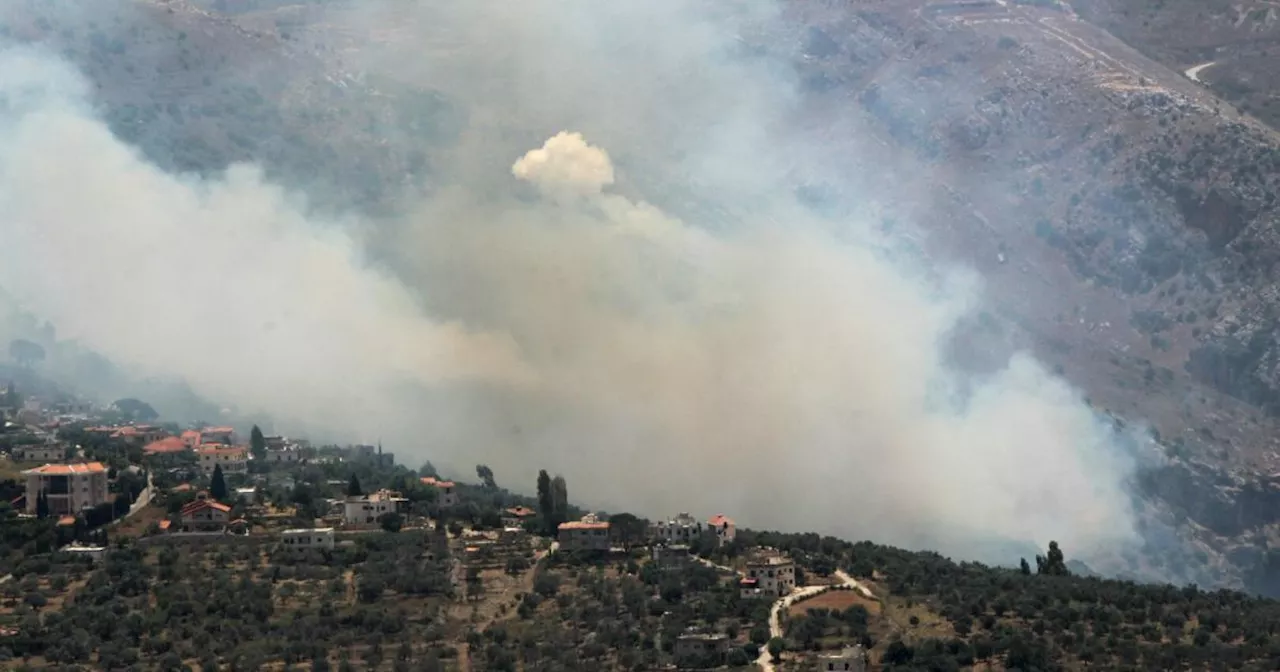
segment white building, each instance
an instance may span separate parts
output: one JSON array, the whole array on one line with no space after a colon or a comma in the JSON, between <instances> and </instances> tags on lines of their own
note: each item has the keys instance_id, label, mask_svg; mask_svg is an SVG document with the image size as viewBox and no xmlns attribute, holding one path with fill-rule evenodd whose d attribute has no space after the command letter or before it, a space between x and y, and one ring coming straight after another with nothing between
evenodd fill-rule
<instances>
[{"instance_id":1,"label":"white building","mask_svg":"<svg viewBox=\"0 0 1280 672\"><path fill-rule=\"evenodd\" d=\"M866 656L863 647L856 645L851 647L847 647L838 652L823 653L818 655L818 670L828 672L866 672Z\"/></svg>"},{"instance_id":2,"label":"white building","mask_svg":"<svg viewBox=\"0 0 1280 672\"><path fill-rule=\"evenodd\" d=\"M89 546L73 543L58 550L61 552L69 553L84 557L88 557L96 565L106 557L108 550L105 546Z\"/></svg>"},{"instance_id":3,"label":"white building","mask_svg":"<svg viewBox=\"0 0 1280 672\"><path fill-rule=\"evenodd\" d=\"M296 463L301 461L301 451L295 446L291 445L287 445L280 448L268 447L263 460L268 463Z\"/></svg>"},{"instance_id":4,"label":"white building","mask_svg":"<svg viewBox=\"0 0 1280 672\"><path fill-rule=\"evenodd\" d=\"M650 526L650 535L655 541L672 544L691 544L699 538L704 530L702 523L685 511L667 521L657 521Z\"/></svg>"},{"instance_id":5,"label":"white building","mask_svg":"<svg viewBox=\"0 0 1280 672\"><path fill-rule=\"evenodd\" d=\"M796 586L795 563L788 557L775 551L767 551L749 560L746 566L746 574L745 579L749 582L753 580L760 595L772 597L779 597L784 596L792 592Z\"/></svg>"},{"instance_id":6,"label":"white building","mask_svg":"<svg viewBox=\"0 0 1280 672\"><path fill-rule=\"evenodd\" d=\"M282 543L285 548L308 548L333 549L335 545L335 532L333 528L317 528L313 529L287 529L282 532Z\"/></svg>"},{"instance_id":7,"label":"white building","mask_svg":"<svg viewBox=\"0 0 1280 672\"><path fill-rule=\"evenodd\" d=\"M210 475L214 472L215 468L220 466L224 474L246 473L248 469L248 448L238 446L234 447L219 445L206 445L196 450L200 466L204 473Z\"/></svg>"},{"instance_id":8,"label":"white building","mask_svg":"<svg viewBox=\"0 0 1280 672\"><path fill-rule=\"evenodd\" d=\"M391 491L381 490L372 494L361 496L348 496L343 502L343 523L349 525L370 525L378 523L379 518L385 514L402 512L408 504L408 500Z\"/></svg>"}]
</instances>

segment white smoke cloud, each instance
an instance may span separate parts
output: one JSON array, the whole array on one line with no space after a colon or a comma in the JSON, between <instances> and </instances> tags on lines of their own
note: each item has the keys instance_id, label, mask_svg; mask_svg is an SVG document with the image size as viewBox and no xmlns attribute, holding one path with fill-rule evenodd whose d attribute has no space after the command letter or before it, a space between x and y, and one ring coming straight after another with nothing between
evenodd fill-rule
<instances>
[{"instance_id":1,"label":"white smoke cloud","mask_svg":"<svg viewBox=\"0 0 1280 672\"><path fill-rule=\"evenodd\" d=\"M293 426L337 436L382 436L402 460L428 459L462 469L483 461L517 489L542 467L565 475L575 500L657 516L684 510L727 513L746 525L835 533L970 555L985 540L1060 541L1075 554L1134 539L1133 517L1123 483L1130 469L1077 393L1024 354L977 380L954 371L944 355L952 329L982 301L977 281L963 272L919 272L885 252L894 245L866 221L820 222L791 205L782 181L804 146L770 143L786 102L770 78L745 78L743 67L718 60L728 38L677 10L603 6L587 17L531 1L476 25L470 9L450 18L472 31L493 31L481 44L486 71L512 87L473 82L461 65L448 81L450 94L472 105L472 126L450 158L454 181L405 209L389 236L399 254L391 270L379 270L343 221L317 221L298 198L270 184L253 167L237 166L211 181L165 174L147 163L86 112L84 87L69 73L25 54L0 56L0 93L24 101L0 114L0 286L109 357L158 374L182 374L203 394L274 414ZM683 221L664 206L682 189L736 206L726 221ZM551 139L514 147L506 126ZM661 37L662 50L642 39L610 40L620 29ZM523 198L518 180L535 186L539 198Z\"/></svg>"}]
</instances>

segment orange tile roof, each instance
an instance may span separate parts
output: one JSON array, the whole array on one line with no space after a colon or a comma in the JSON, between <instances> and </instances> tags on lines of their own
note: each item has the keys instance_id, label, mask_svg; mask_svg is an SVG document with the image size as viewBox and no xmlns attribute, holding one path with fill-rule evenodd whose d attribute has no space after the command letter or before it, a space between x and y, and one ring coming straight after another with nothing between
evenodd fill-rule
<instances>
[{"instance_id":1,"label":"orange tile roof","mask_svg":"<svg viewBox=\"0 0 1280 672\"><path fill-rule=\"evenodd\" d=\"M201 499L189 503L181 509L180 515L186 516L205 508L211 508L225 513L230 511L232 508L217 501L206 499Z\"/></svg>"},{"instance_id":2,"label":"orange tile roof","mask_svg":"<svg viewBox=\"0 0 1280 672\"><path fill-rule=\"evenodd\" d=\"M717 514L708 520L709 525L716 527L720 527L726 524L733 526L735 521L722 514Z\"/></svg>"},{"instance_id":3,"label":"orange tile roof","mask_svg":"<svg viewBox=\"0 0 1280 672\"><path fill-rule=\"evenodd\" d=\"M450 488L455 486L455 482L449 481L439 480L433 477L424 477L420 479L422 484L439 488Z\"/></svg>"},{"instance_id":4,"label":"orange tile roof","mask_svg":"<svg viewBox=\"0 0 1280 672\"><path fill-rule=\"evenodd\" d=\"M578 521L573 521L562 523L558 526L558 530L607 530L611 525L607 522L599 522L593 523Z\"/></svg>"},{"instance_id":5,"label":"orange tile roof","mask_svg":"<svg viewBox=\"0 0 1280 672\"><path fill-rule=\"evenodd\" d=\"M183 483L178 485L171 488L170 489L171 492L186 492L196 489L189 483Z\"/></svg>"},{"instance_id":6,"label":"orange tile roof","mask_svg":"<svg viewBox=\"0 0 1280 672\"><path fill-rule=\"evenodd\" d=\"M59 526L73 526L76 521L76 517L68 515L60 518L57 524Z\"/></svg>"},{"instance_id":7,"label":"orange tile roof","mask_svg":"<svg viewBox=\"0 0 1280 672\"><path fill-rule=\"evenodd\" d=\"M171 526L171 521L167 519L162 519L158 524L159 530L166 530Z\"/></svg>"},{"instance_id":8,"label":"orange tile roof","mask_svg":"<svg viewBox=\"0 0 1280 672\"><path fill-rule=\"evenodd\" d=\"M22 473L33 473L43 475L66 475L96 473L104 473L108 470L101 462L92 462L90 463L62 464L47 464L40 467L28 470Z\"/></svg>"},{"instance_id":9,"label":"orange tile roof","mask_svg":"<svg viewBox=\"0 0 1280 672\"><path fill-rule=\"evenodd\" d=\"M184 430L180 436L183 441L193 441L196 443L200 442L201 432L194 430Z\"/></svg>"},{"instance_id":10,"label":"orange tile roof","mask_svg":"<svg viewBox=\"0 0 1280 672\"><path fill-rule=\"evenodd\" d=\"M176 437L168 437L150 443L143 448L143 452L147 454L175 453L184 451L188 449L188 445L180 438Z\"/></svg>"},{"instance_id":11,"label":"orange tile roof","mask_svg":"<svg viewBox=\"0 0 1280 672\"><path fill-rule=\"evenodd\" d=\"M522 506L518 506L512 508L506 509L506 512L516 517L522 518L536 515L536 511L530 508Z\"/></svg>"}]
</instances>

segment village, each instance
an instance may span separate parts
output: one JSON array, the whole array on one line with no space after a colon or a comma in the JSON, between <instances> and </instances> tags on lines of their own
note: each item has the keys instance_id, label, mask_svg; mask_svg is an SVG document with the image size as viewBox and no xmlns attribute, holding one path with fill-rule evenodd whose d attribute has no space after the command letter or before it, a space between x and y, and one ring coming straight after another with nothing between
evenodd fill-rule
<instances>
[{"instance_id":1,"label":"village","mask_svg":"<svg viewBox=\"0 0 1280 672\"><path fill-rule=\"evenodd\" d=\"M18 475L20 492L7 497L10 512L2 526L26 520L50 521L59 529L57 551L103 563L115 547L153 548L268 547L275 553L307 555L318 562L373 535L423 534L426 558L446 562L456 601L486 600L494 577L533 576L542 566L628 563L665 576L699 567L711 571L717 584L731 586L739 601L763 605L757 613L768 615L752 642L736 625L717 630L715 621L678 633L668 646L670 667L707 668L741 663L744 648L758 666L769 671L783 658L829 670L866 670L867 654L859 640L798 656L782 653L783 619L793 605L828 591L849 591L870 601L872 593L841 571L825 577L806 572L783 551L741 544L735 520L721 513L702 519L685 512L653 522L631 515L584 512L544 492L538 500L497 489L490 469L478 464L479 485L444 479L429 464L415 471L398 464L380 445L314 446L304 439L264 435L255 425L246 436L231 426L176 427L144 422L104 424L89 406L43 406L29 399L20 409L7 409L7 452L0 457L7 473Z\"/></svg>"}]
</instances>

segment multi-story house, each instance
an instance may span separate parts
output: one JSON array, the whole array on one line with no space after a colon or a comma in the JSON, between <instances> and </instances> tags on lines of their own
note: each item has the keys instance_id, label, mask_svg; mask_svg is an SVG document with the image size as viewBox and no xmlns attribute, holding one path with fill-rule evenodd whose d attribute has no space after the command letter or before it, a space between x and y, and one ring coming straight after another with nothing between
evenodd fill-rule
<instances>
[{"instance_id":1,"label":"multi-story house","mask_svg":"<svg viewBox=\"0 0 1280 672\"><path fill-rule=\"evenodd\" d=\"M218 532L225 531L230 521L231 507L216 501L208 497L207 493L202 492L197 495L197 499L185 505L180 512L180 523L182 532Z\"/></svg>"},{"instance_id":2,"label":"multi-story house","mask_svg":"<svg viewBox=\"0 0 1280 672\"><path fill-rule=\"evenodd\" d=\"M779 597L787 595L796 588L795 564L789 557L771 549L766 549L748 561L743 586L754 585L760 596Z\"/></svg>"},{"instance_id":3,"label":"multi-story house","mask_svg":"<svg viewBox=\"0 0 1280 672\"><path fill-rule=\"evenodd\" d=\"M574 521L562 523L558 526L558 540L561 550L570 551L607 551L610 547L610 526L609 522L599 521L593 514L589 514L578 521Z\"/></svg>"},{"instance_id":4,"label":"multi-story house","mask_svg":"<svg viewBox=\"0 0 1280 672\"><path fill-rule=\"evenodd\" d=\"M650 536L654 541L671 544L691 544L701 536L704 530L702 523L686 512L682 512L675 517L667 521L656 521L650 527Z\"/></svg>"},{"instance_id":5,"label":"multi-story house","mask_svg":"<svg viewBox=\"0 0 1280 672\"><path fill-rule=\"evenodd\" d=\"M450 508L458 504L458 494L455 482L440 480L434 477L424 477L420 479L422 484L434 488L437 494L436 505L441 508Z\"/></svg>"},{"instance_id":6,"label":"multi-story house","mask_svg":"<svg viewBox=\"0 0 1280 672\"><path fill-rule=\"evenodd\" d=\"M343 502L343 523L349 525L367 525L376 524L381 516L390 513L403 513L407 507L409 500L392 491L382 490L371 494L360 496L348 496Z\"/></svg>"},{"instance_id":7,"label":"multi-story house","mask_svg":"<svg viewBox=\"0 0 1280 672\"><path fill-rule=\"evenodd\" d=\"M66 460L68 456L68 445L57 442L16 446L13 450L14 456L22 461L46 463L51 462L60 462Z\"/></svg>"},{"instance_id":8,"label":"multi-story house","mask_svg":"<svg viewBox=\"0 0 1280 672\"><path fill-rule=\"evenodd\" d=\"M111 501L108 489L107 467L98 462L69 464L49 464L21 472L26 480L26 513L36 514L39 496L43 494L48 501L50 515L74 515L83 510Z\"/></svg>"},{"instance_id":9,"label":"multi-story house","mask_svg":"<svg viewBox=\"0 0 1280 672\"><path fill-rule=\"evenodd\" d=\"M722 514L718 514L708 520L708 528L715 536L718 546L723 546L733 542L736 537L736 526L733 520Z\"/></svg>"},{"instance_id":10,"label":"multi-story house","mask_svg":"<svg viewBox=\"0 0 1280 672\"><path fill-rule=\"evenodd\" d=\"M220 466L224 474L246 473L248 468L248 449L242 446L230 446L215 444L211 445L206 444L196 450L201 468L205 474L210 475L214 472L215 468Z\"/></svg>"}]
</instances>

